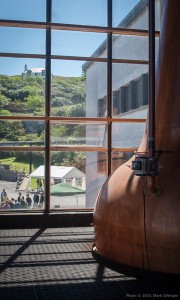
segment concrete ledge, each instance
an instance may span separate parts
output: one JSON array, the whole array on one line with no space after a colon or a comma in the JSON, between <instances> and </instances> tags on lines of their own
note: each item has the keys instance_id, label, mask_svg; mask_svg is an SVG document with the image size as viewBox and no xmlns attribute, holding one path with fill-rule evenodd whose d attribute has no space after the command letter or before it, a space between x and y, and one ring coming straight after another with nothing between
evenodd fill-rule
<instances>
[{"instance_id":1,"label":"concrete ledge","mask_svg":"<svg viewBox=\"0 0 180 300\"><path fill-rule=\"evenodd\" d=\"M77 227L84 226L91 226L93 222L93 212L80 212L74 211L76 212L70 212L48 213L33 213L29 214L24 213L18 214L1 214L0 217L0 229L8 229L29 228L38 228L47 227L51 228L60 227L69 227L73 226Z\"/></svg>"}]
</instances>

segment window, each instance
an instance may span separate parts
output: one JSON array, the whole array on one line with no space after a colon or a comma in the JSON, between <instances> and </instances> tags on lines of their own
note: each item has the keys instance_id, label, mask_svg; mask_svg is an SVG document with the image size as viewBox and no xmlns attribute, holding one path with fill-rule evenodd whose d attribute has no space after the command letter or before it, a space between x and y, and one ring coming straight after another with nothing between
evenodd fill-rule
<instances>
[{"instance_id":1,"label":"window","mask_svg":"<svg viewBox=\"0 0 180 300\"><path fill-rule=\"evenodd\" d=\"M106 96L100 99L98 99L98 105L97 103L98 109L98 117L105 117L107 113L107 112L106 97Z\"/></svg>"},{"instance_id":2,"label":"window","mask_svg":"<svg viewBox=\"0 0 180 300\"><path fill-rule=\"evenodd\" d=\"M34 211L45 210L50 212L56 209L93 209L97 195L107 177L118 167L127 160L140 144L146 120L148 99L148 33L147 29L148 7L148 1L126 1L108 0L84 0L73 1L69 0L48 0L8 1L2 0L0 4L0 125L0 190L6 189L7 197L1 200L1 212L6 211L6 202L12 199L17 200L20 191L26 198L28 194L32 199L32 206L14 206L11 202L11 212L29 210ZM35 201L34 196L36 192L45 196L44 206L33 205ZM156 20L160 21L162 8L160 0L156 0ZM37 186L37 179L41 179L41 186ZM158 48L158 36L156 42L156 52Z\"/></svg>"}]
</instances>

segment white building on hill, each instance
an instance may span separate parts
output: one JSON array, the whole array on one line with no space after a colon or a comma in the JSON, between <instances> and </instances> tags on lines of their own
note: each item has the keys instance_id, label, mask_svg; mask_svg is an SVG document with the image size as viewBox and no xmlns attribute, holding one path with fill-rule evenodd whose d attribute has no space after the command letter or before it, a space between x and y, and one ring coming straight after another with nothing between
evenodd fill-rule
<instances>
[{"instance_id":1,"label":"white building on hill","mask_svg":"<svg viewBox=\"0 0 180 300\"><path fill-rule=\"evenodd\" d=\"M31 77L37 76L43 78L45 78L45 68L34 68L28 69L27 65L25 64L24 68L24 72L22 72L22 78L24 79L28 76L33 76Z\"/></svg>"}]
</instances>

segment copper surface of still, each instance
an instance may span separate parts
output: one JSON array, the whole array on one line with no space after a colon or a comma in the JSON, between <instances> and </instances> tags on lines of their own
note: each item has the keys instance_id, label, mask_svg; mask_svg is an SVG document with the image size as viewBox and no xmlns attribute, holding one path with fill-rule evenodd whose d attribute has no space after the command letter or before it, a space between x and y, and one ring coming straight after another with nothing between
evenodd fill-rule
<instances>
[{"instance_id":1,"label":"copper surface of still","mask_svg":"<svg viewBox=\"0 0 180 300\"><path fill-rule=\"evenodd\" d=\"M158 60L156 66L156 95L155 99L156 103L155 110L155 149L158 156L158 175L153 177L149 176L136 176L132 169L128 168L126 164L131 164L134 157L129 161L118 168L108 179L103 186L97 198L94 213L94 223L96 251L102 256L115 262L138 268L167 273L180 274L180 23L180 0L166 0L165 3L160 40ZM138 150L140 152L148 152L147 141L147 130L145 130L143 140ZM154 192L152 193L151 185L154 185Z\"/></svg>"}]
</instances>

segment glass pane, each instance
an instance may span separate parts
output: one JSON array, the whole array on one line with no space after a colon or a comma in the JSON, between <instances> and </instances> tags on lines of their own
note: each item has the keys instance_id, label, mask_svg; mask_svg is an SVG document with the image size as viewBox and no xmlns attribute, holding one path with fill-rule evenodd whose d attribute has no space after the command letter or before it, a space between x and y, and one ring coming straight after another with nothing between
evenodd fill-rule
<instances>
[{"instance_id":1,"label":"glass pane","mask_svg":"<svg viewBox=\"0 0 180 300\"><path fill-rule=\"evenodd\" d=\"M121 151L123 152L113 152L112 155L112 159L111 163L112 171L113 172L119 167L128 161L134 154L133 150L132 152L125 152Z\"/></svg>"},{"instance_id":2,"label":"glass pane","mask_svg":"<svg viewBox=\"0 0 180 300\"><path fill-rule=\"evenodd\" d=\"M52 152L51 155L51 203L50 205L52 209L74 209L93 208L99 191L101 189L102 185L106 179L106 156L100 162L99 152Z\"/></svg>"},{"instance_id":3,"label":"glass pane","mask_svg":"<svg viewBox=\"0 0 180 300\"><path fill-rule=\"evenodd\" d=\"M51 60L51 64L53 80L52 82L54 82L59 79L59 80L61 79L65 81L61 83L63 84L61 85L65 85L65 82L72 78L80 77L82 76L81 80L85 80L85 75L83 70L83 66L84 62L82 61L64 60L57 60L53 59L55 60Z\"/></svg>"},{"instance_id":4,"label":"glass pane","mask_svg":"<svg viewBox=\"0 0 180 300\"><path fill-rule=\"evenodd\" d=\"M112 57L116 59L122 59L141 60L147 60L149 59L148 55L149 51L149 42L148 37L137 36L117 35L113 35L112 53Z\"/></svg>"},{"instance_id":5,"label":"glass pane","mask_svg":"<svg viewBox=\"0 0 180 300\"><path fill-rule=\"evenodd\" d=\"M21 20L26 21L24 20L33 21L45 21L46 11L45 12L46 6L46 1L44 0L1 0L0 3L0 19L19 20Z\"/></svg>"},{"instance_id":6,"label":"glass pane","mask_svg":"<svg viewBox=\"0 0 180 300\"><path fill-rule=\"evenodd\" d=\"M106 147L107 141L107 132L106 127L107 127L106 123L102 124L102 123L89 122L86 124L71 123L71 124L54 121L51 125L51 145L59 147L60 146L83 146L92 147L90 146L97 147Z\"/></svg>"},{"instance_id":7,"label":"glass pane","mask_svg":"<svg viewBox=\"0 0 180 300\"><path fill-rule=\"evenodd\" d=\"M44 204L43 197L42 197L44 189L44 176L42 176L41 185L39 185L37 180L38 178L33 175L35 170L41 165L44 165L44 152L0 152L0 179L1 201L1 210L6 210L27 209L44 209ZM39 196L39 202L37 203L34 196L37 192ZM5 191L2 193L3 189Z\"/></svg>"},{"instance_id":8,"label":"glass pane","mask_svg":"<svg viewBox=\"0 0 180 300\"><path fill-rule=\"evenodd\" d=\"M162 21L163 11L165 3L165 1L158 0L160 1L155 1L155 30L160 31L161 29L161 25Z\"/></svg>"},{"instance_id":9,"label":"glass pane","mask_svg":"<svg viewBox=\"0 0 180 300\"><path fill-rule=\"evenodd\" d=\"M137 148L139 147L143 137L145 128L145 123L117 123L117 122L112 124L112 147L115 148L117 147L122 148Z\"/></svg>"},{"instance_id":10,"label":"glass pane","mask_svg":"<svg viewBox=\"0 0 180 300\"><path fill-rule=\"evenodd\" d=\"M139 60L143 60L148 61L149 59L149 38L147 37L137 36L117 35L113 35L112 52L112 57L115 59L122 59ZM159 47L159 38L158 36L155 40L155 54L157 58Z\"/></svg>"},{"instance_id":11,"label":"glass pane","mask_svg":"<svg viewBox=\"0 0 180 300\"><path fill-rule=\"evenodd\" d=\"M148 92L148 65L134 64L122 64L114 63L113 66L112 76L113 84L113 93L112 97L113 103L113 116L117 117L119 116L127 118L147 118Z\"/></svg>"},{"instance_id":12,"label":"glass pane","mask_svg":"<svg viewBox=\"0 0 180 300\"><path fill-rule=\"evenodd\" d=\"M53 78L51 88L51 115L55 116L74 117L93 117L102 116L102 117L106 115L106 92L107 82L106 78L107 74L107 64L98 62L88 62L84 63L80 61L52 60L52 74Z\"/></svg>"},{"instance_id":13,"label":"glass pane","mask_svg":"<svg viewBox=\"0 0 180 300\"><path fill-rule=\"evenodd\" d=\"M27 76L23 73L27 73L28 76L34 77L34 76L43 78L45 77L43 73L45 72L42 72L37 74L33 73L32 71L40 68L43 71L44 68L45 70L45 61L44 59L18 58L14 58L8 57L10 58L4 57L0 57L0 75L6 75L10 77L11 76L13 76L25 78Z\"/></svg>"},{"instance_id":14,"label":"glass pane","mask_svg":"<svg viewBox=\"0 0 180 300\"><path fill-rule=\"evenodd\" d=\"M84 56L89 57L87 56L99 57L101 49L105 49L103 53L103 57L107 57L106 42L106 34L102 33L79 32L73 31L61 31L53 30L52 33L52 54L60 55L75 56ZM104 46L100 45L103 43Z\"/></svg>"},{"instance_id":15,"label":"glass pane","mask_svg":"<svg viewBox=\"0 0 180 300\"><path fill-rule=\"evenodd\" d=\"M0 27L0 37L1 41L0 48L0 52L14 53L18 53L39 54L45 54L45 30L43 29L36 29L22 28L4 27Z\"/></svg>"},{"instance_id":16,"label":"glass pane","mask_svg":"<svg viewBox=\"0 0 180 300\"><path fill-rule=\"evenodd\" d=\"M60 23L71 24L87 25L106 26L107 24L107 5L106 1L102 0L75 0L77 1L71 0L53 0L52 3L52 21L56 23L56 22Z\"/></svg>"},{"instance_id":17,"label":"glass pane","mask_svg":"<svg viewBox=\"0 0 180 300\"><path fill-rule=\"evenodd\" d=\"M148 5L149 1L129 0L123 1L125 0L113 0L113 26L116 27L127 28L148 30ZM157 0L159 1L155 1L155 24L156 30L160 30L160 26L161 22L163 5L163 1Z\"/></svg>"},{"instance_id":18,"label":"glass pane","mask_svg":"<svg viewBox=\"0 0 180 300\"><path fill-rule=\"evenodd\" d=\"M20 121L1 120L0 123L0 146L6 146L10 147L21 146L21 147L26 146L26 147L31 146L44 146L44 126L45 126L43 121L28 121L24 120Z\"/></svg>"},{"instance_id":19,"label":"glass pane","mask_svg":"<svg viewBox=\"0 0 180 300\"><path fill-rule=\"evenodd\" d=\"M86 113L86 77L84 72L83 74L82 68L83 62L81 61L52 60L52 73L53 79L51 85L51 116L78 117L84 117Z\"/></svg>"},{"instance_id":20,"label":"glass pane","mask_svg":"<svg viewBox=\"0 0 180 300\"><path fill-rule=\"evenodd\" d=\"M133 9L135 12L135 7L138 2L143 2L145 1L133 0L125 0L127 1L121 0L112 0L113 8L113 26L116 27L127 27L129 23L134 19L133 16L134 16ZM131 19L129 15L129 17L128 18L128 14L131 15ZM126 25L125 21L127 22L127 24ZM127 21L126 20L127 19Z\"/></svg>"},{"instance_id":21,"label":"glass pane","mask_svg":"<svg viewBox=\"0 0 180 300\"><path fill-rule=\"evenodd\" d=\"M107 65L106 63L94 62L88 62L83 65L83 69L86 75L86 116L89 117L106 117L107 115Z\"/></svg>"},{"instance_id":22,"label":"glass pane","mask_svg":"<svg viewBox=\"0 0 180 300\"><path fill-rule=\"evenodd\" d=\"M18 115L31 116L36 115L43 116L45 113L45 64L44 60L37 59L15 58L2 58L1 56L0 61L0 115Z\"/></svg>"}]
</instances>

